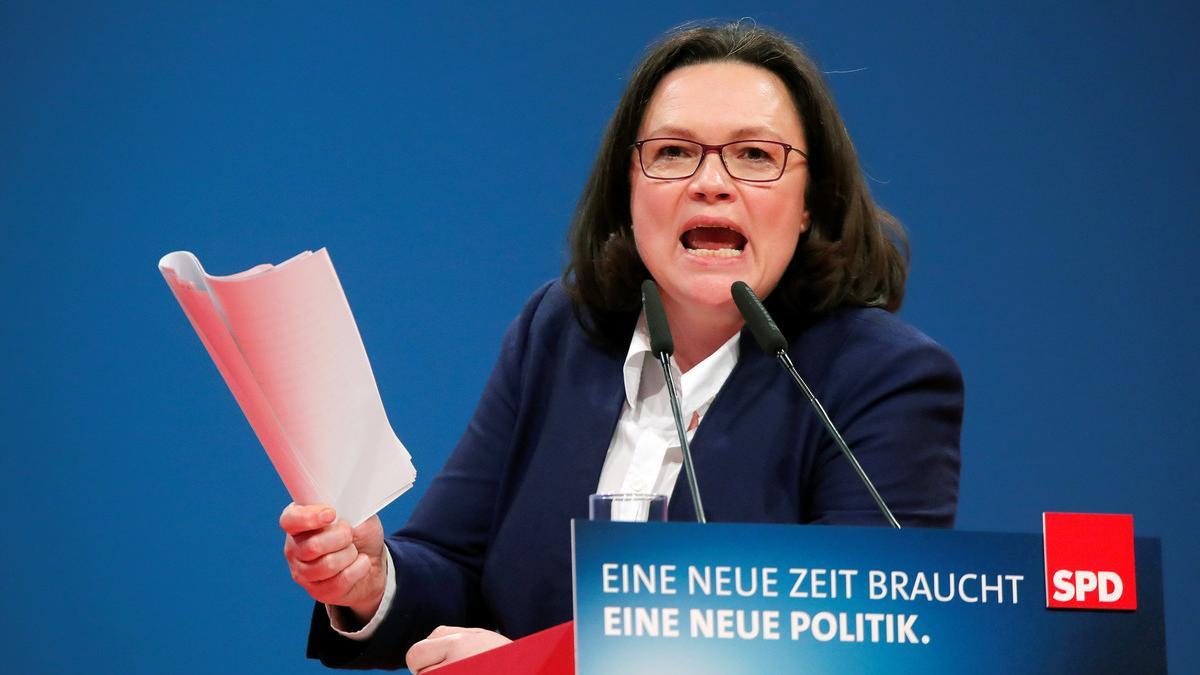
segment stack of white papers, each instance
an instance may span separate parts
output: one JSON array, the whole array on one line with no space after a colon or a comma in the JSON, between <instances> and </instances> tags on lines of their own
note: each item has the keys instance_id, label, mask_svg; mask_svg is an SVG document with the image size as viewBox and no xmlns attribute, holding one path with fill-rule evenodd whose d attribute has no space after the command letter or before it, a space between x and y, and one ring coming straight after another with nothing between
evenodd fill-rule
<instances>
[{"instance_id":1,"label":"stack of white papers","mask_svg":"<svg viewBox=\"0 0 1200 675\"><path fill-rule=\"evenodd\" d=\"M326 249L304 252L276 266L265 264L231 276L208 275L194 255L186 251L173 252L160 259L159 268L258 437L295 503L303 504L330 503L342 518L357 526L411 487L416 474L409 454L395 434L387 418L360 334Z\"/></svg>"}]
</instances>

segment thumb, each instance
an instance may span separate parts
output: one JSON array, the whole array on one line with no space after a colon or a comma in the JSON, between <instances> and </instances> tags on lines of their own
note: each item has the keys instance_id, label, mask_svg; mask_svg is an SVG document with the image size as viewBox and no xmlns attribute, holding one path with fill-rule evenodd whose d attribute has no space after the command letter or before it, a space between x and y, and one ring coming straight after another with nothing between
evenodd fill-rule
<instances>
[{"instance_id":1,"label":"thumb","mask_svg":"<svg viewBox=\"0 0 1200 675\"><path fill-rule=\"evenodd\" d=\"M353 542L359 550L372 555L378 555L382 548L383 533L380 519L376 516L372 516L352 530Z\"/></svg>"}]
</instances>

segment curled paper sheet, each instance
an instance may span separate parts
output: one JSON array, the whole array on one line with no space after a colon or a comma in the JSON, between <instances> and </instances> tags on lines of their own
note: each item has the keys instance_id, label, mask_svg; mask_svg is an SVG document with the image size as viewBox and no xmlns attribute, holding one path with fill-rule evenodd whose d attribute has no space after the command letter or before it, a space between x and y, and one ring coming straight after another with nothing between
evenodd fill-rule
<instances>
[{"instance_id":1,"label":"curled paper sheet","mask_svg":"<svg viewBox=\"0 0 1200 675\"><path fill-rule=\"evenodd\" d=\"M339 516L357 526L411 487L416 476L411 457L389 424L358 328L326 249L300 254L276 266L260 265L241 273L227 276L209 276L192 253L179 250L160 259L159 269L246 416L294 501L301 504L328 503L338 511Z\"/></svg>"}]
</instances>

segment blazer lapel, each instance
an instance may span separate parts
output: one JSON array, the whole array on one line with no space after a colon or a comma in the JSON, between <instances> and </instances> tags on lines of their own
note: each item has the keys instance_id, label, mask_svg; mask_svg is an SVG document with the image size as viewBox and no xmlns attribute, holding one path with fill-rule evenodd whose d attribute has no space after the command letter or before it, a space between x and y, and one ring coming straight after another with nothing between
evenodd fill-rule
<instances>
[{"instance_id":1,"label":"blazer lapel","mask_svg":"<svg viewBox=\"0 0 1200 675\"><path fill-rule=\"evenodd\" d=\"M576 367L573 374L576 386L571 389L579 393L576 415L572 425L577 442L572 460L575 470L569 474L571 483L568 487L567 494L581 495L582 513L586 516L586 497L596 492L601 472L625 399L623 371L624 356L604 351L589 344L588 348L595 352L587 358L575 359Z\"/></svg>"}]
</instances>

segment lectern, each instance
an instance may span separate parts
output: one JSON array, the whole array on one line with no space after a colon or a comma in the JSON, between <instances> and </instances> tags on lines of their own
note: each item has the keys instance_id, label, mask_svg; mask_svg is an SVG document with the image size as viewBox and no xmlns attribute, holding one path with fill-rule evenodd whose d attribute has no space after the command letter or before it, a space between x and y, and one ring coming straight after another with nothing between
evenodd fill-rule
<instances>
[{"instance_id":1,"label":"lectern","mask_svg":"<svg viewBox=\"0 0 1200 675\"><path fill-rule=\"evenodd\" d=\"M616 675L891 672L908 673L1166 673L1160 541L1133 536L1129 520L1126 552L1119 517L1064 514L1063 526L1040 535L934 530L735 524L573 522L575 620L445 668L446 674L473 673Z\"/></svg>"}]
</instances>

